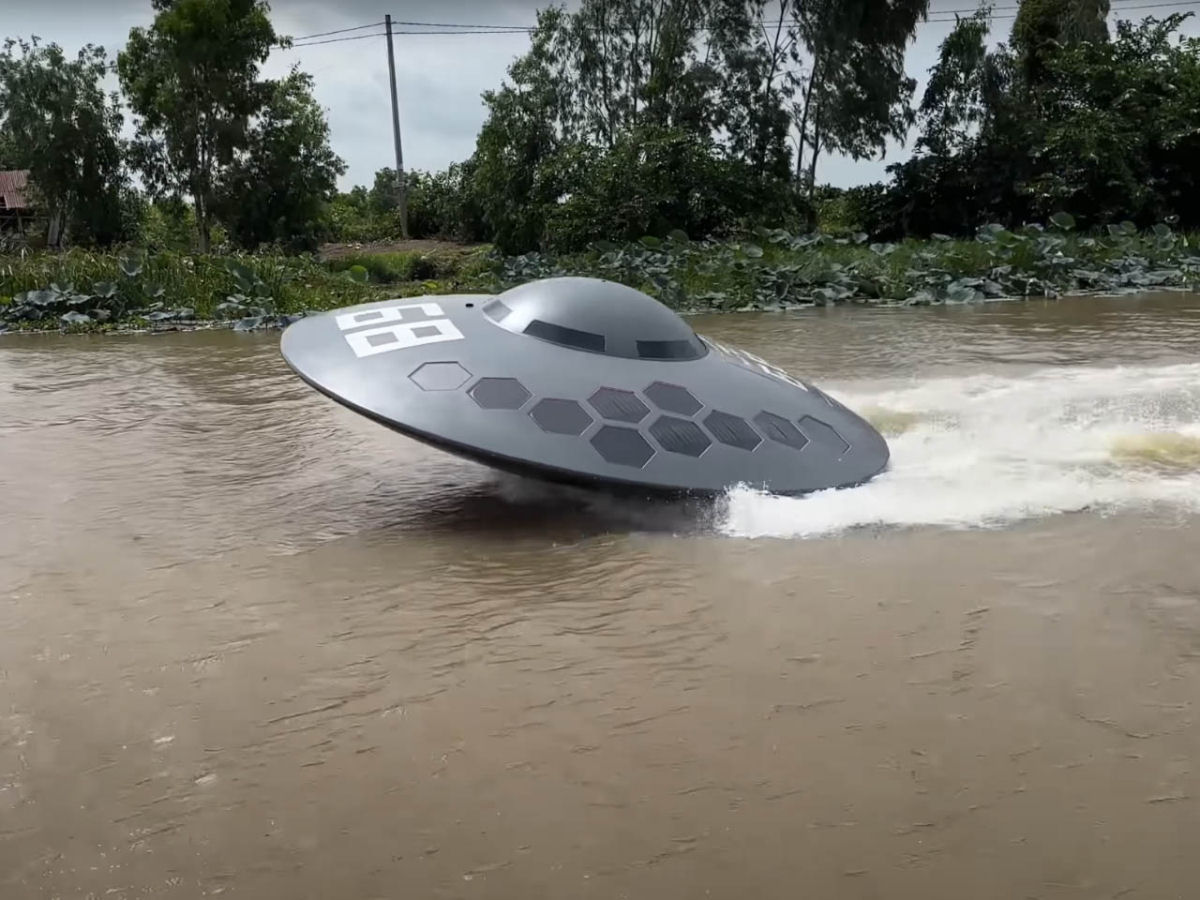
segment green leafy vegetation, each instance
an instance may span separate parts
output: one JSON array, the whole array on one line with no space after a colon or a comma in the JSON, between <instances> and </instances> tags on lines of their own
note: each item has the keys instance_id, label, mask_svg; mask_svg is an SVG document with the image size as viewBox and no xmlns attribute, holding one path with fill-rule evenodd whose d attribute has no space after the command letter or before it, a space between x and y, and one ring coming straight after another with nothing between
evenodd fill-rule
<instances>
[{"instance_id":1,"label":"green leafy vegetation","mask_svg":"<svg viewBox=\"0 0 1200 900\"><path fill-rule=\"evenodd\" d=\"M1163 223L1142 233L1130 222L1112 226L1102 235L1076 234L1072 217L1062 213L1046 226L1027 226L1013 232L996 223L981 228L973 239L874 243L862 233L839 237L761 228L733 242L691 241L681 232L622 243L601 242L572 254L532 253L506 257L487 247L440 253L346 254L325 262L311 256L247 255L232 257L193 256L167 252L141 257L71 251L64 254L37 254L0 263L0 324L15 329L142 327L176 327L210 320L245 329L287 324L292 316L380 299L420 294L494 293L536 278L577 275L605 278L643 290L680 311L774 309L850 303L901 305L957 304L1078 293L1110 293L1200 287L1200 238L1179 234Z\"/></svg>"},{"instance_id":2,"label":"green leafy vegetation","mask_svg":"<svg viewBox=\"0 0 1200 900\"><path fill-rule=\"evenodd\" d=\"M0 167L29 169L35 201L52 212L47 228L47 240L56 246L69 239L87 243L109 243L131 237L130 221L122 215L126 185L117 137L122 121L117 97L107 97L99 85L107 66L105 50L89 44L80 50L75 60L69 60L57 45L43 45L35 37L27 42L9 38L0 50Z\"/></svg>"},{"instance_id":3,"label":"green leafy vegetation","mask_svg":"<svg viewBox=\"0 0 1200 900\"><path fill-rule=\"evenodd\" d=\"M1176 34L1186 15L1177 14L1136 24L1121 20L1111 41L1101 29L1069 28L1071 13L1089 5L1079 0L1025 0L1012 46L986 50L988 28L985 14L962 20L943 44L920 110L921 132L913 159L891 168L892 182L879 188L875 203L860 210L859 226L879 239L961 232L992 221L1012 227L1070 211L1084 228L1100 228L1129 219L1143 229L1172 218L1185 228L1200 228L1200 128L1200 40ZM1086 20L1102 5L1092 2Z\"/></svg>"},{"instance_id":4,"label":"green leafy vegetation","mask_svg":"<svg viewBox=\"0 0 1200 900\"><path fill-rule=\"evenodd\" d=\"M1130 222L1112 226L1104 236L1074 234L1072 217L1063 214L1047 227L1027 226L1012 232L995 223L981 228L973 240L955 240L945 236L933 241L871 242L864 232L842 237L810 233L794 235L780 229L759 229L746 239L727 243L691 242L681 235L616 246L603 244L582 253L559 256L532 253L503 261L498 282L507 286L534 278L579 274L611 279L639 288L682 310L743 310L851 303L914 305L951 304L1034 297L1052 297L1067 293L1111 293L1158 288L1195 288L1200 282L1200 239L1178 234L1164 224L1141 234Z\"/></svg>"},{"instance_id":5,"label":"green leafy vegetation","mask_svg":"<svg viewBox=\"0 0 1200 900\"><path fill-rule=\"evenodd\" d=\"M237 164L237 154L249 144L244 122L262 111L271 98L272 86L258 78L258 69L277 40L265 3L248 0L151 0L156 16L150 28L132 28L126 48L118 54L117 71L137 125L133 161L156 192L175 196L190 195L196 221L199 250L206 254L210 249L211 223L222 187Z\"/></svg>"},{"instance_id":6,"label":"green leafy vegetation","mask_svg":"<svg viewBox=\"0 0 1200 900\"><path fill-rule=\"evenodd\" d=\"M966 238L990 222L1014 229L1069 211L1088 230L1132 220L1140 229L1171 220L1188 229L1200 228L1200 129L1200 40L1178 34L1191 13L1119 21L1110 35L1108 0L1022 0L1007 43L994 44L989 4L962 18L944 41L922 98L913 106L914 81L903 73L903 50L926 4L784 2L781 17L761 3L708 3L648 5L637 0L584 0L575 14L552 8L542 13L531 49L512 64L506 84L484 95L489 110L473 155L450 173L418 176L410 186L413 203L442 209L443 215L415 223L413 235L491 241L507 253L570 252L598 240L621 241L678 230L720 241L755 227L842 234L864 231L875 242L945 234ZM915 126L913 156L889 169L889 181L839 191L816 183L816 161L830 151L862 159L880 153L888 139L905 138ZM395 223L352 213L394 191L394 173L384 169L369 195L361 188L357 207L341 194L344 236L394 237ZM641 40L658 29L665 36L651 51Z\"/></svg>"},{"instance_id":7,"label":"green leafy vegetation","mask_svg":"<svg viewBox=\"0 0 1200 900\"><path fill-rule=\"evenodd\" d=\"M921 0L582 0L572 12L553 5L540 11L528 50L513 61L502 84L483 94L486 112L472 155L440 172L405 173L409 232L417 240L399 243L399 177L380 167L371 185L335 190L344 169L305 72L267 80L259 71L272 45L286 46L263 0L148 0L149 25L133 29L115 64L136 135L122 142L119 98L100 90L108 57L92 46L70 61L56 45L9 40L0 56L0 164L31 169L39 205L64 227L30 239L0 233L0 319L10 327L109 328L118 323L245 321L258 328L300 313L387 295L500 289L530 278L572 273L606 277L642 288L680 309L736 309L846 302L919 304L1194 285L1197 255L1190 233L1200 229L1200 39L1179 36L1186 14L1107 24L1109 0L1020 0L1010 33L995 36L989 5L956 20L919 99L904 53L930 6ZM888 181L842 190L817 183L818 162L831 152L865 160L915 133L912 158L890 167Z\"/></svg>"},{"instance_id":8,"label":"green leafy vegetation","mask_svg":"<svg viewBox=\"0 0 1200 900\"><path fill-rule=\"evenodd\" d=\"M103 254L74 249L64 253L40 253L0 260L0 321L13 329L145 327L171 326L207 321L225 321L243 328L280 324L318 304L325 308L378 298L379 289L348 273L335 273L310 258L291 256L200 256L167 251L154 254Z\"/></svg>"}]
</instances>

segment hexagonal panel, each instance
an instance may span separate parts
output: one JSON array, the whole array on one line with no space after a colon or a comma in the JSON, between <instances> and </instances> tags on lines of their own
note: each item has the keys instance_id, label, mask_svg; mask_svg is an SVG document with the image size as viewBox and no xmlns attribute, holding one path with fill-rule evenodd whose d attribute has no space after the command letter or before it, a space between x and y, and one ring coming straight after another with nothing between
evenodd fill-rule
<instances>
[{"instance_id":1,"label":"hexagonal panel","mask_svg":"<svg viewBox=\"0 0 1200 900\"><path fill-rule=\"evenodd\" d=\"M427 391L450 391L459 389L470 377L470 373L457 362L430 362L420 366L409 376L418 386Z\"/></svg>"},{"instance_id":2,"label":"hexagonal panel","mask_svg":"<svg viewBox=\"0 0 1200 900\"><path fill-rule=\"evenodd\" d=\"M771 413L764 411L755 416L754 421L765 436L770 439L801 451L809 442L808 438L804 436L794 424L786 419Z\"/></svg>"},{"instance_id":3,"label":"hexagonal panel","mask_svg":"<svg viewBox=\"0 0 1200 900\"><path fill-rule=\"evenodd\" d=\"M663 411L689 416L693 415L702 408L702 404L683 387L662 382L654 382L644 392L648 399Z\"/></svg>"},{"instance_id":4,"label":"hexagonal panel","mask_svg":"<svg viewBox=\"0 0 1200 900\"><path fill-rule=\"evenodd\" d=\"M549 398L538 401L530 411L530 415L543 430L552 433L576 436L582 434L593 421L590 415L576 401L564 399Z\"/></svg>"},{"instance_id":5,"label":"hexagonal panel","mask_svg":"<svg viewBox=\"0 0 1200 900\"><path fill-rule=\"evenodd\" d=\"M712 442L697 425L689 420L667 416L661 416L650 426L650 433L664 450L694 457L700 457Z\"/></svg>"},{"instance_id":6,"label":"hexagonal panel","mask_svg":"<svg viewBox=\"0 0 1200 900\"><path fill-rule=\"evenodd\" d=\"M649 409L633 392L606 387L602 387L589 398L590 405L604 418L609 420L633 423L639 422L649 414Z\"/></svg>"},{"instance_id":7,"label":"hexagonal panel","mask_svg":"<svg viewBox=\"0 0 1200 900\"><path fill-rule=\"evenodd\" d=\"M617 426L605 425L592 437L590 442L605 460L610 463L641 468L649 461L655 451L635 429Z\"/></svg>"},{"instance_id":8,"label":"hexagonal panel","mask_svg":"<svg viewBox=\"0 0 1200 900\"><path fill-rule=\"evenodd\" d=\"M527 389L515 378L482 378L470 389L469 393L478 405L485 409L518 409L532 397Z\"/></svg>"},{"instance_id":9,"label":"hexagonal panel","mask_svg":"<svg viewBox=\"0 0 1200 900\"><path fill-rule=\"evenodd\" d=\"M844 455L850 448L850 444L830 425L811 416L807 415L800 419L798 423L803 433L816 445L828 450L838 457Z\"/></svg>"},{"instance_id":10,"label":"hexagonal panel","mask_svg":"<svg viewBox=\"0 0 1200 900\"><path fill-rule=\"evenodd\" d=\"M724 444L748 451L753 450L761 443L762 439L749 423L740 417L720 411L714 411L704 418L705 426L715 439Z\"/></svg>"}]
</instances>

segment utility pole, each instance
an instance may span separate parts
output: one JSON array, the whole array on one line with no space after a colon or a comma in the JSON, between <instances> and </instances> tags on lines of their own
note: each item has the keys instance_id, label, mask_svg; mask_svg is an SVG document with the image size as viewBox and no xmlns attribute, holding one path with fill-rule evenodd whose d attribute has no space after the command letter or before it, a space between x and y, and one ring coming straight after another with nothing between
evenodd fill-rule
<instances>
[{"instance_id":1,"label":"utility pole","mask_svg":"<svg viewBox=\"0 0 1200 900\"><path fill-rule=\"evenodd\" d=\"M386 13L385 18L392 111L398 195L401 225L401 237L406 240L409 238L407 218L407 193L403 162L394 58L391 15Z\"/></svg>"}]
</instances>

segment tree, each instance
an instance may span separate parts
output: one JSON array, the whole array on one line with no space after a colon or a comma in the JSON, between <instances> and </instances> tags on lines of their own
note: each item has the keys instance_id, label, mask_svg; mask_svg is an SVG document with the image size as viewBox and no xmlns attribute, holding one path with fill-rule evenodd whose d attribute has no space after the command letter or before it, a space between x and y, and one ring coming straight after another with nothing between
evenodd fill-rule
<instances>
[{"instance_id":1,"label":"tree","mask_svg":"<svg viewBox=\"0 0 1200 900\"><path fill-rule=\"evenodd\" d=\"M916 145L919 152L946 155L963 150L973 137L973 128L981 125L994 107L995 97L987 90L995 81L988 68L995 65L995 57L989 57L986 44L991 10L989 5L968 18L956 17L956 26L940 45L938 60L930 70L930 76L917 115L923 129Z\"/></svg>"},{"instance_id":2,"label":"tree","mask_svg":"<svg viewBox=\"0 0 1200 900\"><path fill-rule=\"evenodd\" d=\"M416 169L411 173L409 185L409 223L413 237L435 237L469 241L481 240L485 233L479 206L470 188L473 174L473 160L452 165L446 170L436 173L427 173Z\"/></svg>"},{"instance_id":3,"label":"tree","mask_svg":"<svg viewBox=\"0 0 1200 900\"><path fill-rule=\"evenodd\" d=\"M732 155L746 161L758 176L786 179L790 173L788 133L791 126L790 105L795 92L796 81L789 69L795 58L797 32L788 19L795 0L781 0L778 12L764 0L717 3L710 20L713 53L709 55L718 69L720 93L715 100L715 125L726 134L727 147Z\"/></svg>"},{"instance_id":4,"label":"tree","mask_svg":"<svg viewBox=\"0 0 1200 900\"><path fill-rule=\"evenodd\" d=\"M810 66L795 113L799 134L795 174L807 184L810 194L815 190L815 169L821 152L836 151L860 160L885 151L887 138L903 139L914 118L910 103L916 82L904 72L904 51L919 22L926 17L930 0L801 0L792 4L792 19L801 45L809 52Z\"/></svg>"},{"instance_id":5,"label":"tree","mask_svg":"<svg viewBox=\"0 0 1200 900\"><path fill-rule=\"evenodd\" d=\"M917 112L920 132L912 159L889 168L894 183L881 202L869 204L869 211L877 217L862 225L877 239L893 239L910 232L927 235L931 232L967 231L987 221L1004 221L1023 215L1025 201L1018 189L1031 170L1030 148L1036 123L1014 94L1015 78L1012 53L1003 45L990 52L987 47L991 7L983 6L972 16L958 19L950 34L944 39Z\"/></svg>"},{"instance_id":6,"label":"tree","mask_svg":"<svg viewBox=\"0 0 1200 900\"><path fill-rule=\"evenodd\" d=\"M6 130L0 130L0 170L16 169L18 165L18 155L16 145L12 135ZM3 122L4 116L3 107L0 107L0 122Z\"/></svg>"},{"instance_id":7,"label":"tree","mask_svg":"<svg viewBox=\"0 0 1200 900\"><path fill-rule=\"evenodd\" d=\"M64 228L52 237L59 244L67 231L81 238L105 244L121 236L120 194L123 182L118 134L122 123L117 96L107 97L100 86L107 66L104 49L89 44L79 51L74 60L69 60L57 44L42 45L36 37L29 41L6 40L0 55L0 154L4 167L29 169L32 192Z\"/></svg>"},{"instance_id":8,"label":"tree","mask_svg":"<svg viewBox=\"0 0 1200 900\"><path fill-rule=\"evenodd\" d=\"M711 91L714 85L713 72L699 55L702 32L712 16L715 0L583 0L578 11L565 20L559 53L569 62L570 79L566 84L573 100L565 123L568 136L611 148L630 130L641 125L704 131L712 120Z\"/></svg>"},{"instance_id":9,"label":"tree","mask_svg":"<svg viewBox=\"0 0 1200 900\"><path fill-rule=\"evenodd\" d=\"M1041 89L1041 129L1036 153L1037 171L1028 188L1036 214L1045 216L1059 209L1067 209L1091 224L1127 218L1146 226L1176 214L1190 227L1200 222L1200 170L1200 130L1196 118L1200 105L1200 38L1172 37L1189 14L1174 14L1161 21L1150 18L1138 25L1122 20L1115 40L1066 46L1045 60L1047 78Z\"/></svg>"},{"instance_id":10,"label":"tree","mask_svg":"<svg viewBox=\"0 0 1200 900\"><path fill-rule=\"evenodd\" d=\"M879 238L905 233L962 232L992 221L1013 227L1030 221L1043 222L1057 211L1071 212L1084 227L1129 219L1146 226L1176 215L1186 228L1200 223L1200 134L1195 121L1200 104L1200 40L1175 35L1187 15L1172 15L1161 21L1149 18L1138 24L1120 21L1114 39L1047 42L1039 59L1040 80L1035 86L1026 81L1028 56L1002 45L992 51L985 51L986 22L983 14L960 22L944 43L921 106L922 133L914 158L890 169L893 179L881 217L871 230Z\"/></svg>"},{"instance_id":11,"label":"tree","mask_svg":"<svg viewBox=\"0 0 1200 900\"><path fill-rule=\"evenodd\" d=\"M479 133L472 165L472 190L479 203L481 214L497 246L504 251L522 251L537 246L543 232L544 210L562 194L561 186L549 179L547 163L563 147L569 127L569 89L572 79L564 59L563 38L566 25L565 14L557 8L540 11L530 50L507 70L512 83L483 94L489 114Z\"/></svg>"},{"instance_id":12,"label":"tree","mask_svg":"<svg viewBox=\"0 0 1200 900\"><path fill-rule=\"evenodd\" d=\"M1110 10L1110 0L1021 0L1011 33L1011 45L1017 56L1019 67L1026 87L1034 91L1047 81L1047 59L1059 48L1071 47L1083 42L1103 42L1108 40L1107 16Z\"/></svg>"},{"instance_id":13,"label":"tree","mask_svg":"<svg viewBox=\"0 0 1200 900\"><path fill-rule=\"evenodd\" d=\"M234 242L250 250L264 243L276 242L297 249L314 249L327 223L328 204L336 192L336 179L347 170L344 161L333 152L329 143L329 128L323 112L312 95L312 77L294 68L286 78L273 83L264 108L248 130L245 149L236 154L222 184L221 216Z\"/></svg>"},{"instance_id":14,"label":"tree","mask_svg":"<svg viewBox=\"0 0 1200 900\"><path fill-rule=\"evenodd\" d=\"M278 42L264 0L151 0L157 15L149 29L132 28L126 49L118 55L118 73L130 106L137 117L136 162L155 193L186 194L192 198L201 253L209 250L213 211L222 178L248 140L249 123L271 97L272 85L258 79L258 73L272 46Z\"/></svg>"}]
</instances>

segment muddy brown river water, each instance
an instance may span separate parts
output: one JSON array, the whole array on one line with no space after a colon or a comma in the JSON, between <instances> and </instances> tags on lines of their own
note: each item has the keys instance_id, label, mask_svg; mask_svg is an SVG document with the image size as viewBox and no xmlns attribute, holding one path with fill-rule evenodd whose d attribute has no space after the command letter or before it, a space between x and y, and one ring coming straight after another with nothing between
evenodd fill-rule
<instances>
[{"instance_id":1,"label":"muddy brown river water","mask_svg":"<svg viewBox=\"0 0 1200 900\"><path fill-rule=\"evenodd\" d=\"M1197 898L1200 881L1200 297L1179 294L918 310L838 310L700 318L695 327L808 377L879 422L893 444L892 470L866 487L799 500L738 491L711 506L640 504L539 487L442 455L357 417L304 387L279 360L277 334L0 338L0 899L224 897L341 900L389 898L810 898L960 900Z\"/></svg>"}]
</instances>

